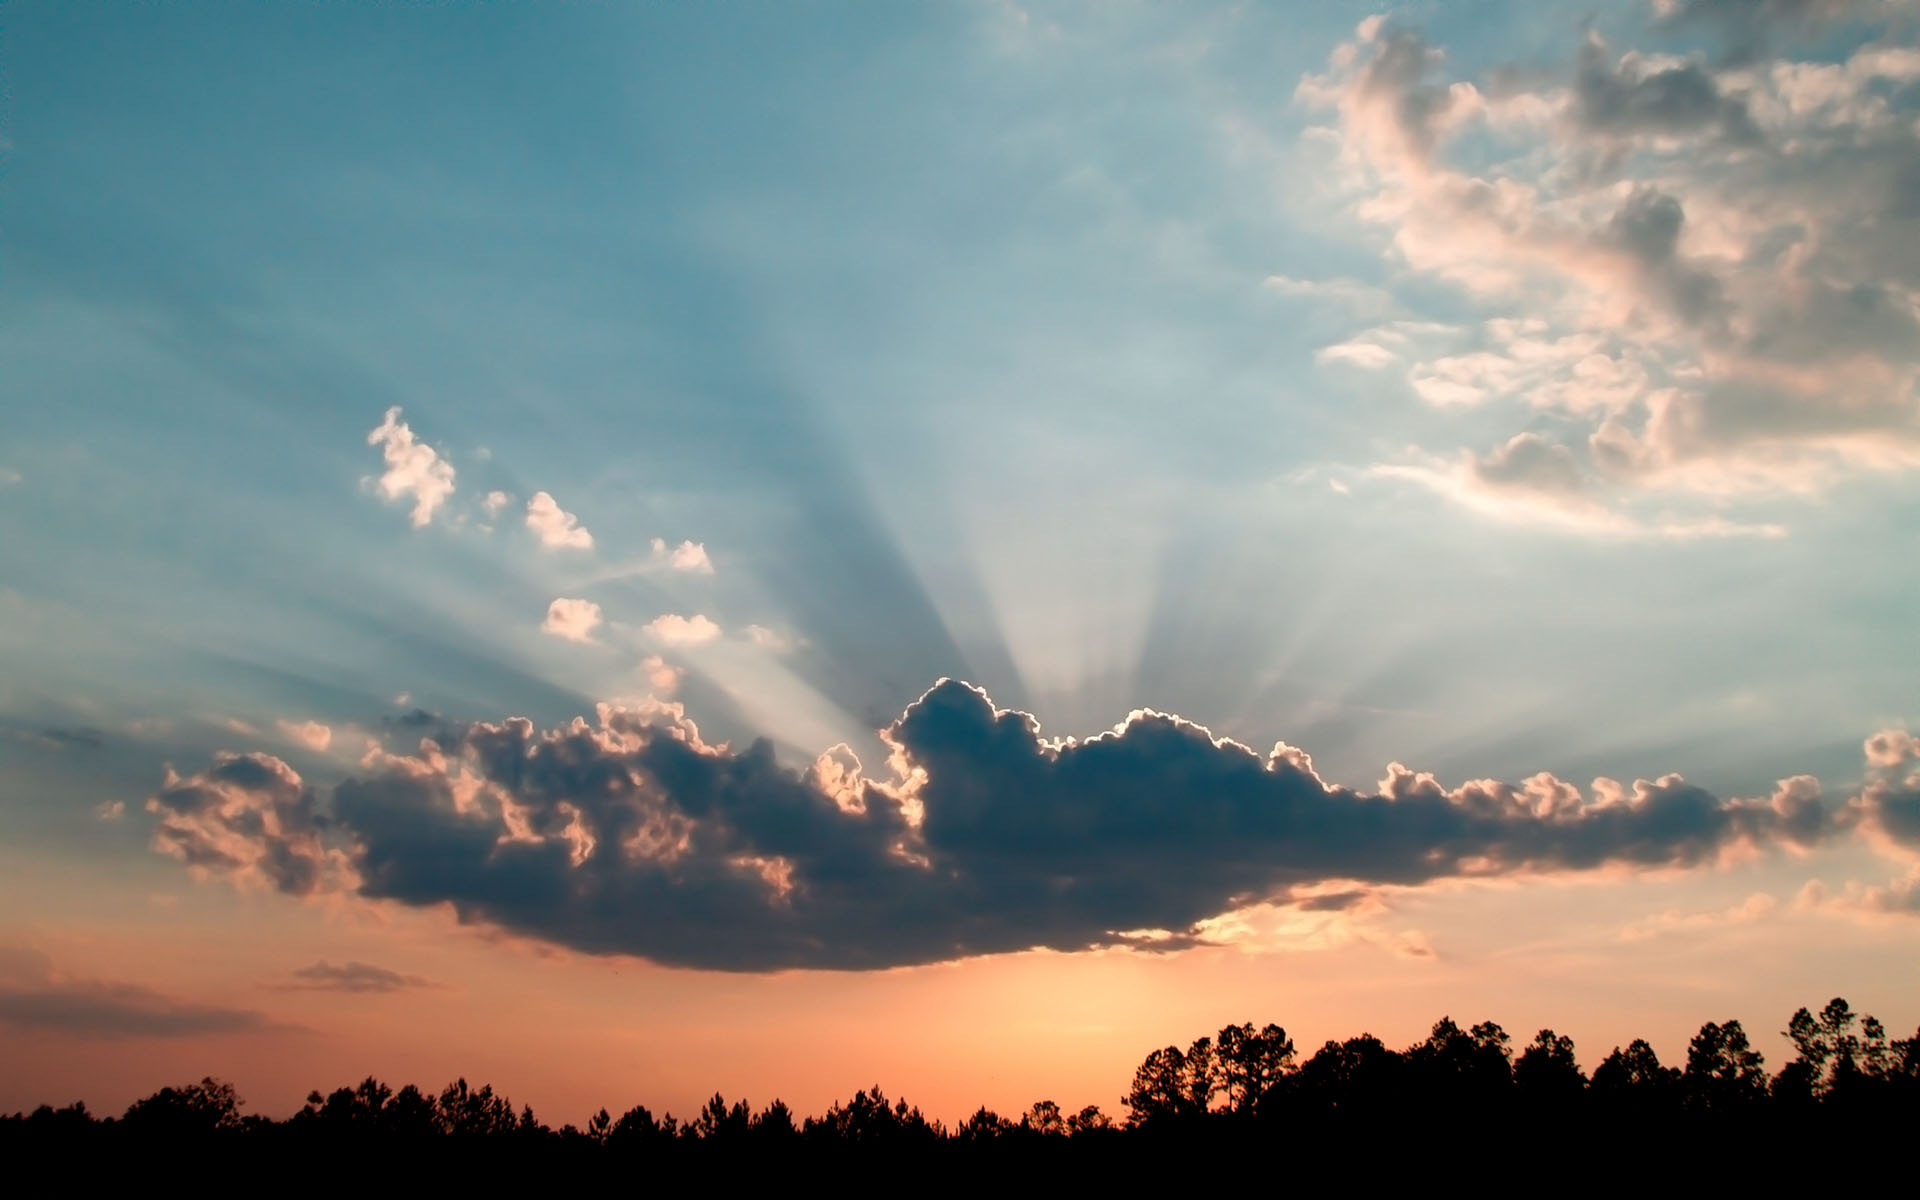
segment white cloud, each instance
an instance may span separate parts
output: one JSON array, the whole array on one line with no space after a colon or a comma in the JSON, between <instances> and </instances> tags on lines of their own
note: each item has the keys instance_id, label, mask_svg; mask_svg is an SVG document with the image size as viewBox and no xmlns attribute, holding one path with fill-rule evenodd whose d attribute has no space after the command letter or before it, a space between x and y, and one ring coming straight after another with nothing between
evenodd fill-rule
<instances>
[{"instance_id":1,"label":"white cloud","mask_svg":"<svg viewBox=\"0 0 1920 1200\"><path fill-rule=\"evenodd\" d=\"M482 502L483 509L489 518L496 517L512 500L511 494L502 490L494 490L487 493Z\"/></svg>"},{"instance_id":2,"label":"white cloud","mask_svg":"<svg viewBox=\"0 0 1920 1200\"><path fill-rule=\"evenodd\" d=\"M684 669L668 663L659 655L651 655L641 661L640 672L656 695L664 697L669 696L676 691L684 674Z\"/></svg>"},{"instance_id":3,"label":"white cloud","mask_svg":"<svg viewBox=\"0 0 1920 1200\"><path fill-rule=\"evenodd\" d=\"M653 561L664 565L675 571L710 575L714 573L713 565L702 543L685 540L670 548L664 539L656 537L650 542Z\"/></svg>"},{"instance_id":4,"label":"white cloud","mask_svg":"<svg viewBox=\"0 0 1920 1200\"><path fill-rule=\"evenodd\" d=\"M535 532L544 546L551 548L591 549L594 543L591 533L579 524L576 516L563 510L547 491L536 491L527 503L526 526Z\"/></svg>"},{"instance_id":5,"label":"white cloud","mask_svg":"<svg viewBox=\"0 0 1920 1200\"><path fill-rule=\"evenodd\" d=\"M402 409L396 405L386 411L382 424L367 435L367 444L382 446L386 471L374 482L381 496L390 501L411 495L414 501L410 522L417 528L429 525L434 514L455 489L455 469L430 446L416 438L408 425L399 421Z\"/></svg>"},{"instance_id":6,"label":"white cloud","mask_svg":"<svg viewBox=\"0 0 1920 1200\"><path fill-rule=\"evenodd\" d=\"M750 624L744 627L744 633L753 644L764 649L779 651L789 648L792 644L791 639L777 630L757 624Z\"/></svg>"},{"instance_id":7,"label":"white cloud","mask_svg":"<svg viewBox=\"0 0 1920 1200\"><path fill-rule=\"evenodd\" d=\"M593 631L603 623L602 611L597 603L581 598L556 598L551 603L541 627L543 632L572 641L584 643L593 641Z\"/></svg>"},{"instance_id":8,"label":"white cloud","mask_svg":"<svg viewBox=\"0 0 1920 1200\"><path fill-rule=\"evenodd\" d=\"M275 722L282 734L299 744L315 752L324 752L331 744L333 732L329 726L312 720L297 722L281 719Z\"/></svg>"},{"instance_id":9,"label":"white cloud","mask_svg":"<svg viewBox=\"0 0 1920 1200\"><path fill-rule=\"evenodd\" d=\"M723 633L719 626L704 615L698 614L688 617L673 613L666 613L656 618L644 627L647 632L666 645L677 646L688 646L704 644L716 640Z\"/></svg>"}]
</instances>

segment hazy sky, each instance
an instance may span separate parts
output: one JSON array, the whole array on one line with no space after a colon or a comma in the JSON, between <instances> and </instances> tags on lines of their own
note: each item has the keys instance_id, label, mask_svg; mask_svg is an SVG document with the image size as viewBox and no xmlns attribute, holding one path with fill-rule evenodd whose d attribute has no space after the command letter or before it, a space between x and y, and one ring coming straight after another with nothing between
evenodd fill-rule
<instances>
[{"instance_id":1,"label":"hazy sky","mask_svg":"<svg viewBox=\"0 0 1920 1200\"><path fill-rule=\"evenodd\" d=\"M1673 1056L1701 1021L1737 1016L1765 1035L1837 992L1902 1034L1920 1020L1920 634L1920 8L1903 0L1666 0L1573 4L1269 4L11 5L5 33L0 338L0 1110L80 1098L108 1112L162 1085L218 1073L262 1112L374 1072L394 1082L485 1078L555 1121L637 1103L686 1113L715 1089L814 1111L876 1080L941 1115L1115 1101L1146 1051L1245 1020L1285 1024L1303 1046L1365 1030L1405 1043L1441 1014L1572 1033L1586 1066L1635 1035Z\"/></svg>"}]
</instances>

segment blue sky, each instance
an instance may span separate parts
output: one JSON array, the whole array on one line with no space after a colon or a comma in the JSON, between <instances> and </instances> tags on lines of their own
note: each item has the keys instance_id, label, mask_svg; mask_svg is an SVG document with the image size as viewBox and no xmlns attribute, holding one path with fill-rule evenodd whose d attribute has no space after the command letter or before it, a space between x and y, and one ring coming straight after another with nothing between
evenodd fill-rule
<instances>
[{"instance_id":1,"label":"blue sky","mask_svg":"<svg viewBox=\"0 0 1920 1200\"><path fill-rule=\"evenodd\" d=\"M890 750L877 734L943 675L969 681L1055 735L1090 736L1153 707L1255 747L1304 746L1327 782L1369 790L1393 761L1462 781L1685 777L1719 797L1766 797L1785 776L1817 775L1835 812L1875 777L1862 740L1915 721L1916 331L1919 77L1910 6L1857 4L1824 21L1781 3L1736 28L1711 5L1410 4L1379 22L1355 5L1045 6L16 6L8 23L0 415L0 826L15 854L59 862L63 892L177 885L146 806L167 765L191 778L219 751L275 755L323 790L418 736L402 715L557 726L606 704L678 703L711 745L768 737L793 771L840 742L877 778ZM1906 869L1848 842L1819 867L1776 857L1762 888L1785 905L1810 874L1858 893ZM10 932L22 944L57 938L59 902L43 897ZM545 538L527 506L543 493L561 514ZM381 481L406 446L427 458Z\"/></svg>"}]
</instances>

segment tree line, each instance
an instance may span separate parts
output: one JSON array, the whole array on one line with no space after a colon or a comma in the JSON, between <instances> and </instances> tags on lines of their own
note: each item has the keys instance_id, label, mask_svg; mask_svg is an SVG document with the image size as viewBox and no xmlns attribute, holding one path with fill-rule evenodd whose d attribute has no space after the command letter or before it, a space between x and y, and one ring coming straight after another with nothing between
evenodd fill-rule
<instances>
[{"instance_id":1,"label":"tree line","mask_svg":"<svg viewBox=\"0 0 1920 1200\"><path fill-rule=\"evenodd\" d=\"M1720 1139L1744 1132L1760 1142L1832 1117L1856 1130L1909 1130L1920 1115L1920 1035L1892 1040L1880 1022L1836 998L1816 1012L1802 1008L1786 1024L1795 1056L1771 1074L1739 1021L1707 1022L1691 1040L1683 1063L1665 1065L1644 1039L1615 1048L1586 1074L1570 1039L1544 1028L1516 1054L1507 1032L1491 1021L1464 1027L1442 1017L1422 1041L1397 1051L1370 1034L1326 1043L1303 1060L1283 1027L1245 1024L1148 1054L1135 1072L1116 1119L1094 1105L1070 1113L1047 1099L1010 1118L983 1107L951 1127L875 1086L803 1119L778 1099L760 1108L715 1094L693 1117L657 1116L643 1105L553 1128L493 1089L460 1079L435 1093L373 1080L309 1095L304 1107L283 1121L246 1113L233 1085L214 1079L163 1088L114 1117L98 1118L81 1103L0 1117L0 1148L11 1153L211 1144L270 1153L424 1156L458 1151L465 1162L570 1162L587 1167L645 1162L682 1167L840 1155L1101 1156L1116 1160L1204 1141L1331 1146L1365 1140L1400 1147L1454 1145L1464 1131L1525 1129L1581 1138L1625 1136L1643 1152L1681 1153L1707 1129Z\"/></svg>"}]
</instances>

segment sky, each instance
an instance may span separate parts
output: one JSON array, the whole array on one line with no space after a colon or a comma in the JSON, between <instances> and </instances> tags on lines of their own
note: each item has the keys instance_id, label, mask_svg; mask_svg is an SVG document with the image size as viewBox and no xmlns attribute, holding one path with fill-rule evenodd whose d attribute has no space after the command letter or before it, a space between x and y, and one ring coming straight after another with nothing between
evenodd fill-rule
<instances>
[{"instance_id":1,"label":"sky","mask_svg":"<svg viewBox=\"0 0 1920 1200\"><path fill-rule=\"evenodd\" d=\"M1181 4L61 5L22 0L0 46L0 1111L83 1099L98 1111L212 1073L270 1116L358 1078L488 1081L555 1122L638 1103L686 1114L715 1091L817 1111L875 1081L946 1119L1048 1099L1111 1111L1145 1053L1241 1021L1282 1023L1304 1048L1365 1030L1404 1045L1441 1015L1572 1034L1586 1067L1641 1036L1672 1062L1702 1021L1741 1018L1778 1065L1787 1014L1839 993L1901 1034L1920 1023L1920 552L1920 9L1905 0Z\"/></svg>"}]
</instances>

